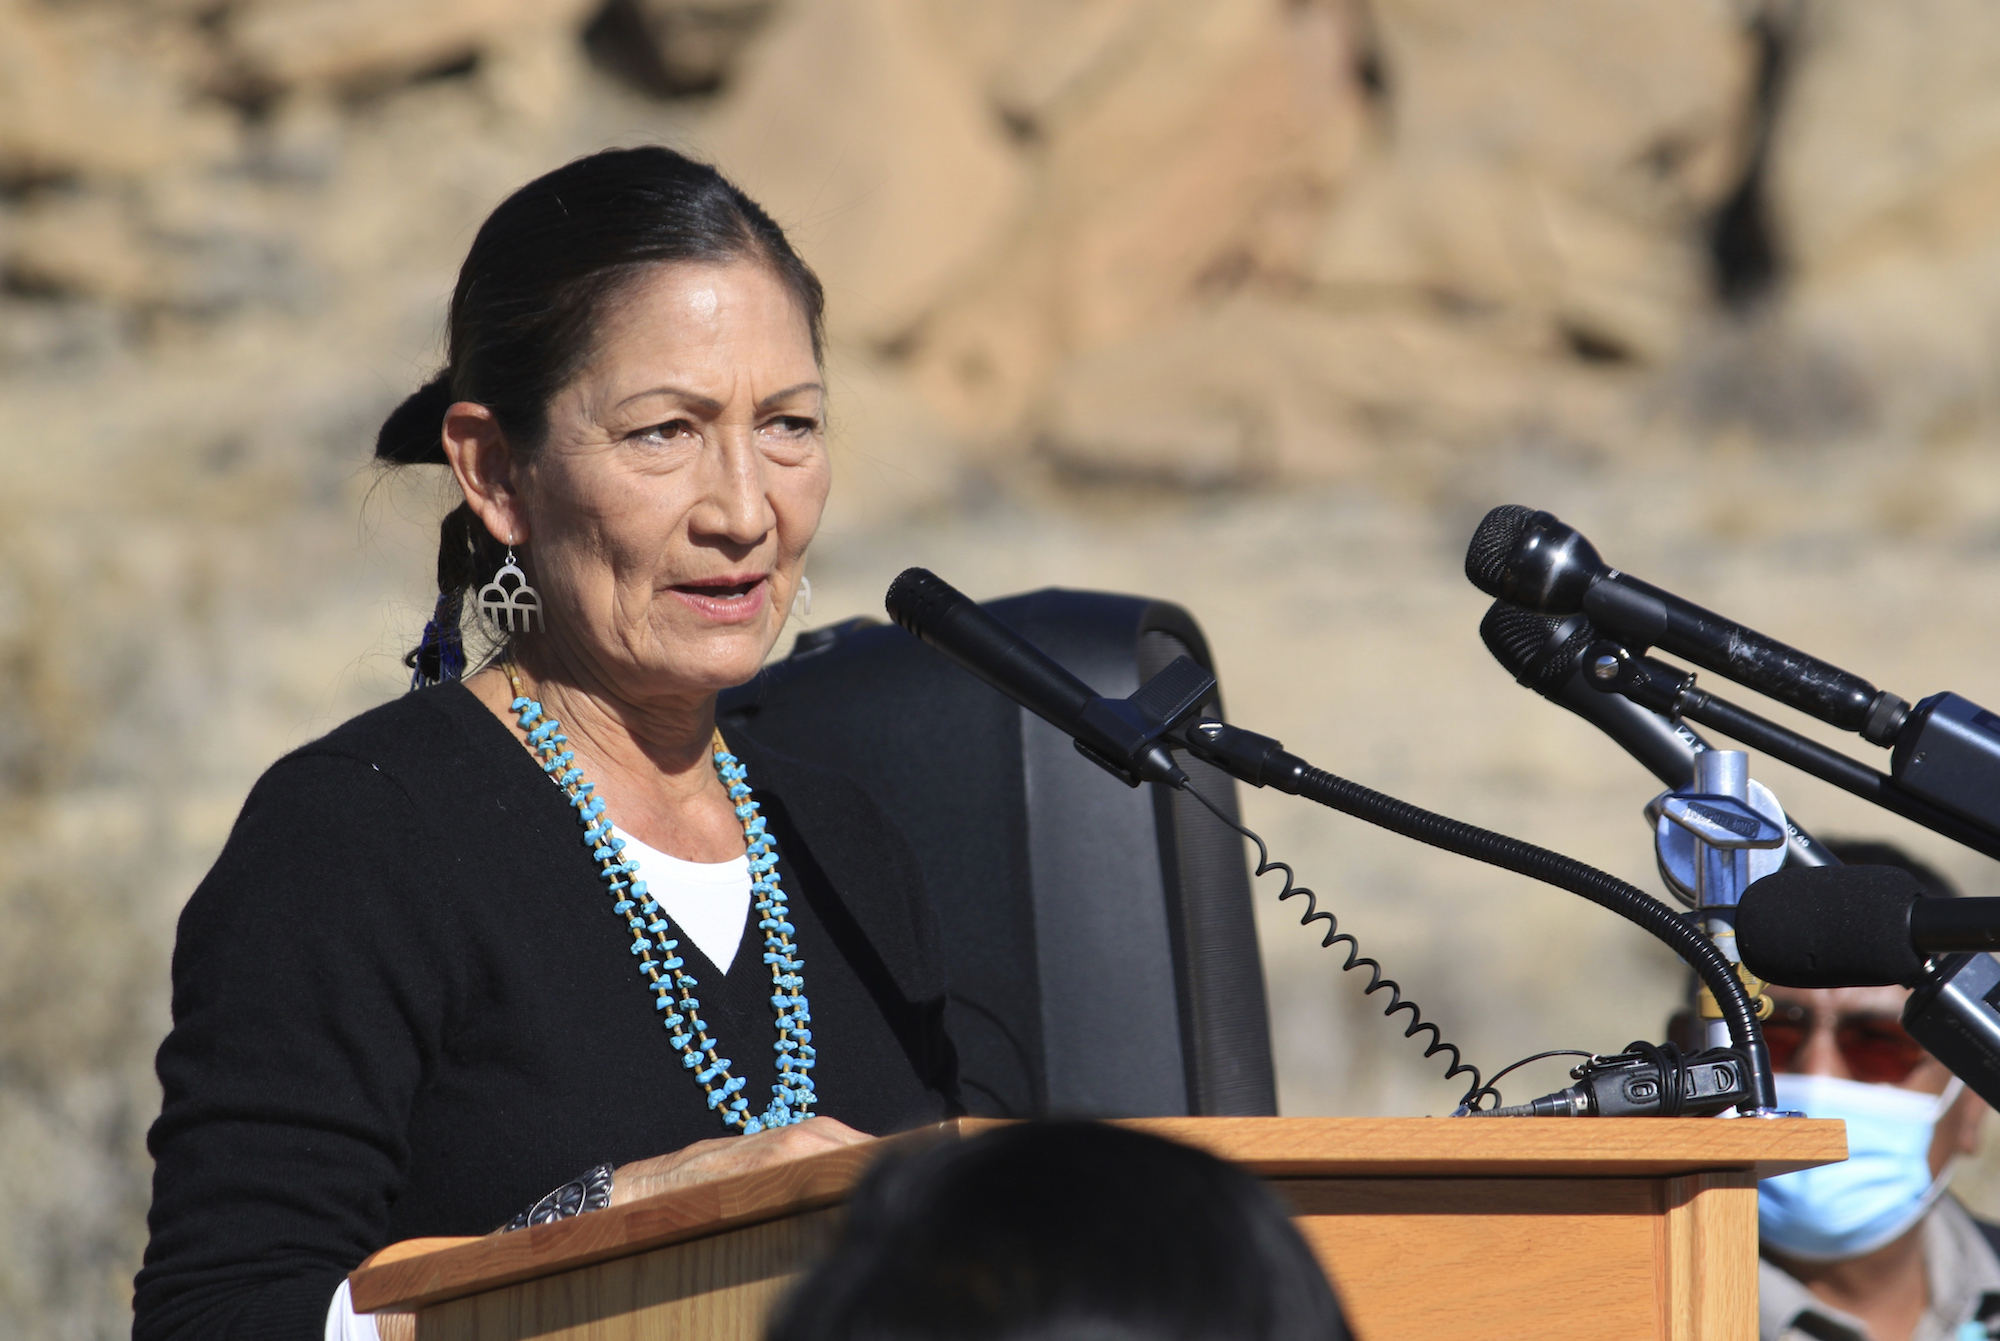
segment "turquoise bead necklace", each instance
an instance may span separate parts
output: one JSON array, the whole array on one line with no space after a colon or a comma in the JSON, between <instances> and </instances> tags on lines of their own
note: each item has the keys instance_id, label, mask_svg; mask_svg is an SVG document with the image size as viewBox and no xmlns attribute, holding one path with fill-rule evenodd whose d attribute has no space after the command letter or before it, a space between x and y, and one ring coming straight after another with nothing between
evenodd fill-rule
<instances>
[{"instance_id":1,"label":"turquoise bead necklace","mask_svg":"<svg viewBox=\"0 0 2000 1341\"><path fill-rule=\"evenodd\" d=\"M718 1054L719 1045L700 1016L696 979L686 971L666 915L636 875L637 864L621 855L626 841L615 834L603 801L576 765L559 723L523 692L518 671L510 662L505 668L515 695L509 707L546 773L563 790L585 830L584 839L613 898L613 911L625 920L634 938L630 949L650 987L670 1039L726 1127L743 1134L794 1124L813 1116L816 1093L811 1073L816 1057L810 1028L811 1016L785 895L780 885L775 848L747 781L747 772L716 730L711 741L712 762L743 828L755 905L764 942L763 960L772 973L778 1082L772 1086L773 1100L762 1114L753 1116L740 1092L746 1081L729 1073L732 1062Z\"/></svg>"}]
</instances>

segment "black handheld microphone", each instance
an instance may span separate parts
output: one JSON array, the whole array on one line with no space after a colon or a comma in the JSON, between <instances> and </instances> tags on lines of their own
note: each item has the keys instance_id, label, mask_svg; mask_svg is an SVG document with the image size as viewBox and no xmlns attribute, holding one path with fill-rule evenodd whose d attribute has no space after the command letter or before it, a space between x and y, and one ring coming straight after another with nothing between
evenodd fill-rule
<instances>
[{"instance_id":1,"label":"black handheld microphone","mask_svg":"<svg viewBox=\"0 0 2000 1341\"><path fill-rule=\"evenodd\" d=\"M1904 1028L1928 1051L1990 1104L2000 1104L2000 964L1989 951L2000 949L2000 898L1926 898L1922 884L1902 868L1858 865L1817 870L1781 871L1749 886L1737 913L1738 946L1746 968L1773 983L1798 987L1909 985L1915 987L1902 1013Z\"/></svg>"},{"instance_id":2,"label":"black handheld microphone","mask_svg":"<svg viewBox=\"0 0 2000 1341\"><path fill-rule=\"evenodd\" d=\"M1780 871L1748 886L1737 912L1738 948L1746 965L1761 978L1785 986L1808 988L1914 984L1923 977L1929 953L1918 945L1913 918L1918 904L1996 903L2000 900L1927 900L1922 884L1908 872L1892 866L1854 865L1816 870Z\"/></svg>"},{"instance_id":3,"label":"black handheld microphone","mask_svg":"<svg viewBox=\"0 0 2000 1341\"><path fill-rule=\"evenodd\" d=\"M998 691L1072 736L1078 750L1131 785L1150 780L1181 788L1188 783L1187 775L1172 758L1165 735L1212 695L1216 680L1188 657L1177 658L1129 699L1105 699L956 589L927 570L912 567L899 574L886 593L885 607L895 622Z\"/></svg>"},{"instance_id":4,"label":"black handheld microphone","mask_svg":"<svg viewBox=\"0 0 2000 1341\"><path fill-rule=\"evenodd\" d=\"M1745 964L1760 977L1787 987L1829 987L1918 984L1926 974L1926 960L1945 953L2000 950L2000 898L1930 898L1917 878L1899 867L1857 865L1834 868L1783 870L1750 885L1738 910L1737 939Z\"/></svg>"},{"instance_id":5,"label":"black handheld microphone","mask_svg":"<svg viewBox=\"0 0 2000 1341\"><path fill-rule=\"evenodd\" d=\"M1693 732L1621 695L1605 695L1592 687L1582 672L1582 652L1599 638L1594 626L1581 614L1558 616L1539 614L1496 600L1480 623L1479 635L1492 655L1519 683L1599 727L1670 788L1687 786L1693 779L1695 756L1707 747Z\"/></svg>"},{"instance_id":6,"label":"black handheld microphone","mask_svg":"<svg viewBox=\"0 0 2000 1341\"><path fill-rule=\"evenodd\" d=\"M1600 628L1643 646L1658 646L1880 746L1893 745L1910 709L1903 700L1855 676L1606 565L1588 540L1551 514L1511 504L1491 509L1474 533L1466 554L1465 573L1474 586L1511 604L1549 615L1585 614Z\"/></svg>"},{"instance_id":7,"label":"black handheld microphone","mask_svg":"<svg viewBox=\"0 0 2000 1341\"><path fill-rule=\"evenodd\" d=\"M1643 708L1700 723L1989 856L2000 858L2000 718L1953 694L1938 695L1921 703L1902 729L1891 764L1902 772L1888 776L1821 744L1697 688L1694 676L1607 638L1583 648L1584 681L1597 691L1630 699Z\"/></svg>"},{"instance_id":8,"label":"black handheld microphone","mask_svg":"<svg viewBox=\"0 0 2000 1341\"><path fill-rule=\"evenodd\" d=\"M1696 756L1713 747L1687 727L1618 694L1607 694L1592 686L1583 668L1584 652L1600 637L1591 622L1580 614L1565 616L1540 615L1496 600L1481 623L1479 632L1489 651L1518 682L1597 726L1670 788L1682 790L1693 783ZM1801 826L1788 819L1787 863L1813 867L1839 864L1838 859Z\"/></svg>"}]
</instances>

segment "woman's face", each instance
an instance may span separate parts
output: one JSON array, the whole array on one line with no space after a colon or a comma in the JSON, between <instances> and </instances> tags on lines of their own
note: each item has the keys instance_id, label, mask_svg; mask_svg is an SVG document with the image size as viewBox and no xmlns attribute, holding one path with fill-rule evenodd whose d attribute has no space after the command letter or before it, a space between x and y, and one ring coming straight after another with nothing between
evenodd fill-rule
<instances>
[{"instance_id":1,"label":"woman's face","mask_svg":"<svg viewBox=\"0 0 2000 1341\"><path fill-rule=\"evenodd\" d=\"M773 646L789 612L828 492L830 473L824 434L824 391L805 317L781 281L759 262L660 265L635 282L606 315L593 361L551 402L547 442L519 473L519 505L556 657L628 703L712 692L751 679Z\"/></svg>"}]
</instances>

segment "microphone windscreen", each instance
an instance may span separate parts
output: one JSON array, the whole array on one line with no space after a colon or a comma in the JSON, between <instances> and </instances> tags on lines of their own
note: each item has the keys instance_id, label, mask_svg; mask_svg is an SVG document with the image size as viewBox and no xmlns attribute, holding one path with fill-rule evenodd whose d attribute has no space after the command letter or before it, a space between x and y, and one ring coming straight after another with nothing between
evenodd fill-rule
<instances>
[{"instance_id":1,"label":"microphone windscreen","mask_svg":"<svg viewBox=\"0 0 2000 1341\"><path fill-rule=\"evenodd\" d=\"M1520 505L1500 505L1489 511L1476 530L1470 542L1465 559L1465 573L1472 585L1489 595L1499 596L1508 561L1526 530L1534 510Z\"/></svg>"},{"instance_id":2,"label":"microphone windscreen","mask_svg":"<svg viewBox=\"0 0 2000 1341\"><path fill-rule=\"evenodd\" d=\"M934 632L937 619L947 610L969 599L927 569L911 566L893 580L885 595L885 609L894 621L908 632L927 639Z\"/></svg>"},{"instance_id":3,"label":"microphone windscreen","mask_svg":"<svg viewBox=\"0 0 2000 1341\"><path fill-rule=\"evenodd\" d=\"M1849 866L1785 869L1752 883L1743 895L1736 919L1737 946L1745 965L1761 978L1780 985L1807 988L1909 984L1921 978L1925 962L1912 946L1910 908L1925 893L1922 884L1907 871L1891 866Z\"/></svg>"},{"instance_id":4,"label":"microphone windscreen","mask_svg":"<svg viewBox=\"0 0 2000 1341\"><path fill-rule=\"evenodd\" d=\"M1598 636L1591 623L1580 615L1562 616L1541 615L1496 600L1478 628L1483 642L1498 662L1522 684L1546 696L1559 691L1573 675L1585 649Z\"/></svg>"}]
</instances>

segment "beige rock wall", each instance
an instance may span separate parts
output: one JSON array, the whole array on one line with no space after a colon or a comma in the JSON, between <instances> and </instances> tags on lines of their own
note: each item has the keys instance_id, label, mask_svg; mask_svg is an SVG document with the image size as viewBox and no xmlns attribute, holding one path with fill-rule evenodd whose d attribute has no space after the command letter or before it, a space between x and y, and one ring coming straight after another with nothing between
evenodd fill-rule
<instances>
[{"instance_id":1,"label":"beige rock wall","mask_svg":"<svg viewBox=\"0 0 2000 1341\"><path fill-rule=\"evenodd\" d=\"M1932 437L1961 438L1993 409L2000 342L1993 315L2000 302L2000 13L1985 4L1930 1L1889 7L1831 0L1803 8L1795 22L1797 60L1783 104L1772 162L1772 197L1795 276L1789 315L1800 340L1828 349L1856 368L1887 421Z\"/></svg>"},{"instance_id":2,"label":"beige rock wall","mask_svg":"<svg viewBox=\"0 0 2000 1341\"><path fill-rule=\"evenodd\" d=\"M536 172L604 145L659 141L711 154L790 226L830 290L837 495L814 560L822 619L871 612L895 570L926 562L981 596L1047 583L1141 590L1184 601L1213 633L1236 714L1359 779L1652 881L1637 812L1650 781L1587 731L1504 681L1472 635L1485 602L1456 578L1462 540L1485 507L1506 499L1556 506L1626 564L1915 696L1946 685L1994 703L1985 627L2000 531L1993 381L2000 300L1993 16L1979 3L1823 0L711 0L0 0L0 698L0 1329L0 1336L121 1336L148 1192L144 1148L173 920L263 765L401 685L400 653L423 619L440 480L376 481L366 458L380 416L430 372L453 268L486 210ZM1611 1048L1652 1029L1679 989L1672 963L1595 910L1260 795L1247 812L1484 1065L1559 1043ZM1281 916L1264 927L1288 1111L1431 1113L1452 1099L1427 1065ZM1777 285L1741 312L1717 303L1708 230L1760 147ZM1774 768L1758 771L1818 827L1906 836L1978 892L1995 892L1988 867ZM1756 82L1772 50L1782 77L1768 118Z\"/></svg>"},{"instance_id":3,"label":"beige rock wall","mask_svg":"<svg viewBox=\"0 0 2000 1341\"><path fill-rule=\"evenodd\" d=\"M1393 293L1407 302L1428 297L1468 308L1501 310L1523 325L1522 337L1550 350L1579 337L1655 364L1673 355L1707 302L1700 224L1740 173L1753 53L1740 16L1722 3L1646 3L1612 6L1536 3L1502 6L1389 0L1375 7L1378 38L1393 96L1368 164L1321 229L1311 267L1316 282L1345 295Z\"/></svg>"},{"instance_id":4,"label":"beige rock wall","mask_svg":"<svg viewBox=\"0 0 2000 1341\"><path fill-rule=\"evenodd\" d=\"M800 5L778 17L742 69L731 97L704 129L698 143L786 226L819 269L829 289L829 329L833 337L870 347L899 339L945 289L996 247L1024 208L1025 170L970 67L918 0L854 0L838 5Z\"/></svg>"}]
</instances>

